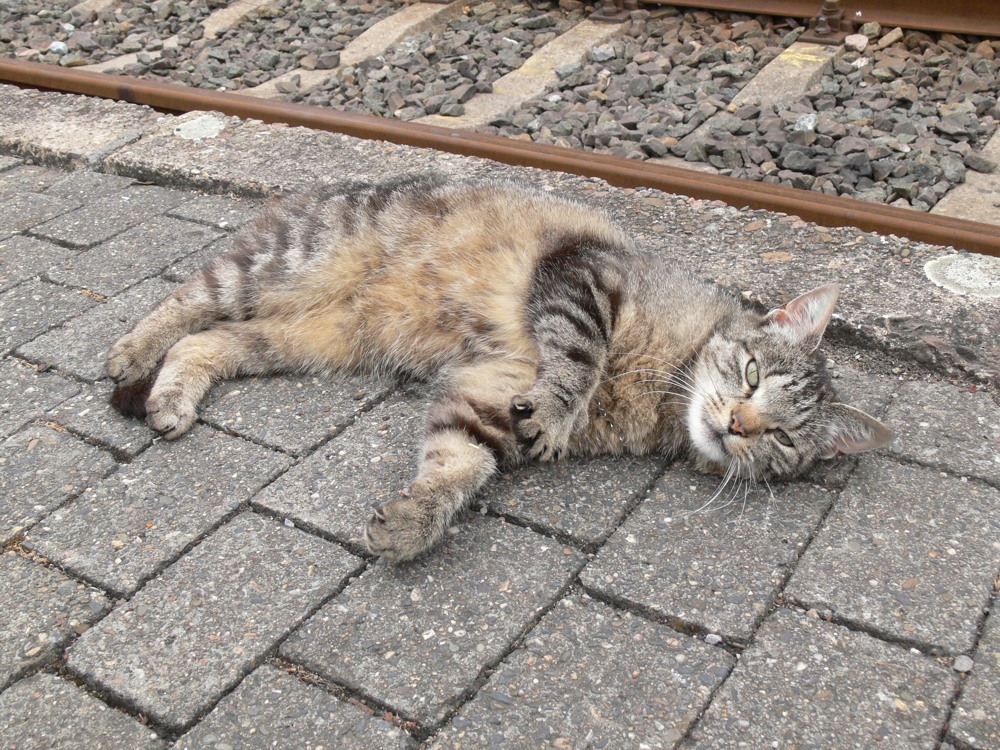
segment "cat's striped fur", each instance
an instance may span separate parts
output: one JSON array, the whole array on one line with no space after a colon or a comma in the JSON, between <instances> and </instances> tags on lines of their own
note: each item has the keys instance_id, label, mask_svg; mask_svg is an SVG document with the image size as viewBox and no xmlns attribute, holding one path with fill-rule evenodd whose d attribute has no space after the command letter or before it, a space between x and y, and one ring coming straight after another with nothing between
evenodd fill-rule
<instances>
[{"instance_id":1,"label":"cat's striped fur","mask_svg":"<svg viewBox=\"0 0 1000 750\"><path fill-rule=\"evenodd\" d=\"M525 459L556 460L569 454L689 453L702 468L756 477L798 475L824 455L884 445L889 433L873 419L836 403L815 351L837 296L834 288L819 289L766 316L749 311L718 288L695 280L654 254L639 251L601 211L535 189L503 182L468 184L419 175L374 185L358 183L327 187L271 204L259 219L237 234L235 249L212 262L157 307L109 351L108 372L117 381L119 402L137 392L149 425L172 440L196 421L198 404L214 380L288 371L322 373L339 370L439 379L443 386L428 415L422 461L406 496L375 509L364 533L370 550L391 560L411 559L439 540L453 516L501 466ZM748 384L749 361L759 374Z\"/></svg>"}]
</instances>

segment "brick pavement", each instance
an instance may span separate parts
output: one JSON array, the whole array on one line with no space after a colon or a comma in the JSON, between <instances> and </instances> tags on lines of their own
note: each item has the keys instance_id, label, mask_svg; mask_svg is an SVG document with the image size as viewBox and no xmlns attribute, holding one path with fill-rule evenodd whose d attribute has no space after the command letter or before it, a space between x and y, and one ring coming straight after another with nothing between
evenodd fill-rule
<instances>
[{"instance_id":1,"label":"brick pavement","mask_svg":"<svg viewBox=\"0 0 1000 750\"><path fill-rule=\"evenodd\" d=\"M852 230L821 230L795 219L430 152L220 117L220 136L196 141L174 133L178 120L135 107L0 87L0 577L0 732L4 745L20 748L424 747L933 747L1000 748L1000 630L995 613L1000 561L1000 413L995 388L1000 302L947 293L924 277L920 264L951 251ZM717 482L656 458L583 461L521 469L500 477L432 556L395 569L366 556L359 532L370 505L397 492L413 471L427 389L347 377L254 379L216 386L193 433L170 445L109 411L101 358L109 343L203 260L220 250L265 194L342 174L367 178L428 167L456 175L510 174L606 204L637 236L706 274L773 304L814 283L839 281L845 297L828 339L832 373L852 399L887 420L900 437L883 453L826 467L809 478L700 509Z\"/></svg>"}]
</instances>

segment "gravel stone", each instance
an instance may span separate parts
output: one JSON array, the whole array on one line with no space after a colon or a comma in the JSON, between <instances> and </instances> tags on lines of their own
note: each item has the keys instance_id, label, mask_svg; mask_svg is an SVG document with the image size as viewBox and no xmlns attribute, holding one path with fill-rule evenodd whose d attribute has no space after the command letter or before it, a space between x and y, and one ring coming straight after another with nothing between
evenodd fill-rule
<instances>
[{"instance_id":1,"label":"gravel stone","mask_svg":"<svg viewBox=\"0 0 1000 750\"><path fill-rule=\"evenodd\" d=\"M801 482L773 486L773 498L765 486L745 496L740 486L726 486L709 505L720 484L719 480L676 467L668 471L641 505L610 538L580 576L585 588L621 605L635 607L724 636L728 640L747 641L776 598L788 573L833 500L829 491Z\"/></svg>"},{"instance_id":2,"label":"gravel stone","mask_svg":"<svg viewBox=\"0 0 1000 750\"><path fill-rule=\"evenodd\" d=\"M176 443L159 442L122 469L34 527L25 538L24 546L123 597L134 591L173 560L186 547L215 526L292 463L288 457L207 428L197 428Z\"/></svg>"},{"instance_id":3,"label":"gravel stone","mask_svg":"<svg viewBox=\"0 0 1000 750\"><path fill-rule=\"evenodd\" d=\"M332 594L361 562L335 545L251 513L244 513L222 527L87 633L69 650L69 668L174 730L183 729L227 692L318 604Z\"/></svg>"},{"instance_id":4,"label":"gravel stone","mask_svg":"<svg viewBox=\"0 0 1000 750\"><path fill-rule=\"evenodd\" d=\"M405 732L376 715L372 715L353 705L341 701L321 689L306 684L272 666L264 665L247 677L233 693L225 697L204 720L178 742L176 750L216 750L224 745L252 750L267 750L285 745L292 736L297 747L307 748L335 747L339 750L368 750L372 748L408 750L417 746Z\"/></svg>"},{"instance_id":5,"label":"gravel stone","mask_svg":"<svg viewBox=\"0 0 1000 750\"><path fill-rule=\"evenodd\" d=\"M3 604L0 622L0 687L5 688L26 672L53 659L70 638L86 629L91 622L106 612L111 604L102 593L70 579L58 571L11 552L0 555L0 600Z\"/></svg>"},{"instance_id":6,"label":"gravel stone","mask_svg":"<svg viewBox=\"0 0 1000 750\"><path fill-rule=\"evenodd\" d=\"M765 621L751 646L742 655L731 677L723 684L684 747L693 748L731 748L743 743L753 747L790 746L935 748L955 686L955 678L933 660L840 626L780 609Z\"/></svg>"},{"instance_id":7,"label":"gravel stone","mask_svg":"<svg viewBox=\"0 0 1000 750\"><path fill-rule=\"evenodd\" d=\"M967 652L974 644L981 611L988 603L1000 557L995 541L1000 529L1000 491L976 482L943 475L938 471L896 463L883 458L861 459L858 469L799 564L787 588L787 596L807 607L832 609L839 618L894 638L949 652Z\"/></svg>"},{"instance_id":8,"label":"gravel stone","mask_svg":"<svg viewBox=\"0 0 1000 750\"><path fill-rule=\"evenodd\" d=\"M125 714L110 708L92 695L72 683L50 674L42 673L21 681L0 695L0 735L9 746L22 750L75 750L80 747L81 738L86 737L86 746L94 750L118 750L123 747L138 750L152 750L165 747L165 743L152 731Z\"/></svg>"},{"instance_id":9,"label":"gravel stone","mask_svg":"<svg viewBox=\"0 0 1000 750\"><path fill-rule=\"evenodd\" d=\"M527 635L522 645L505 659L475 696L428 746L432 749L477 747L516 748L540 746L609 748L622 747L673 748L700 714L713 691L727 675L736 661L724 651L706 646L691 637L583 597L573 597L561 601Z\"/></svg>"},{"instance_id":10,"label":"gravel stone","mask_svg":"<svg viewBox=\"0 0 1000 750\"><path fill-rule=\"evenodd\" d=\"M108 454L63 431L43 426L32 426L7 439L0 446L0 543L7 543L28 526L69 499L116 470L117 464Z\"/></svg>"},{"instance_id":11,"label":"gravel stone","mask_svg":"<svg viewBox=\"0 0 1000 750\"><path fill-rule=\"evenodd\" d=\"M375 698L399 715L425 723L439 722L458 698L469 689L484 667L496 663L541 611L555 601L583 563L582 555L542 539L532 532L487 518L476 518L429 555L405 566L374 566L318 612L281 647L281 655L318 674Z\"/></svg>"},{"instance_id":12,"label":"gravel stone","mask_svg":"<svg viewBox=\"0 0 1000 750\"><path fill-rule=\"evenodd\" d=\"M960 655L953 660L953 669L958 672L968 673L972 671L974 667L974 662L968 655Z\"/></svg>"}]
</instances>

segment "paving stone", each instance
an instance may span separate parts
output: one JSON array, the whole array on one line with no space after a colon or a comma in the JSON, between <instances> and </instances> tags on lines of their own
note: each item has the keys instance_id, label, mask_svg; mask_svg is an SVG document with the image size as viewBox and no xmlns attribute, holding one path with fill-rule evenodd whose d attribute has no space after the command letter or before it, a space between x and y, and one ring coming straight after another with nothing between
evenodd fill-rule
<instances>
[{"instance_id":1,"label":"paving stone","mask_svg":"<svg viewBox=\"0 0 1000 750\"><path fill-rule=\"evenodd\" d=\"M43 417L44 413L79 392L79 386L63 378L51 373L40 373L35 368L15 359L5 357L0 359L0 438L4 438L14 433L31 420Z\"/></svg>"},{"instance_id":2,"label":"paving stone","mask_svg":"<svg viewBox=\"0 0 1000 750\"><path fill-rule=\"evenodd\" d=\"M33 279L0 294L0 352L9 351L35 338L41 334L86 310L96 305L95 301L79 291L66 289L38 279Z\"/></svg>"},{"instance_id":3,"label":"paving stone","mask_svg":"<svg viewBox=\"0 0 1000 750\"><path fill-rule=\"evenodd\" d=\"M75 433L85 436L128 456L135 456L150 446L158 434L148 428L142 420L125 418L110 406L109 399L113 390L113 384L107 379L94 384L81 386L80 393L50 410L46 417L68 428Z\"/></svg>"},{"instance_id":4,"label":"paving stone","mask_svg":"<svg viewBox=\"0 0 1000 750\"><path fill-rule=\"evenodd\" d=\"M896 638L955 653L970 650L983 609L988 604L1000 558L1000 492L981 483L943 475L935 470L899 464L885 458L864 459L798 566L785 593L805 606L834 610L835 616Z\"/></svg>"},{"instance_id":5,"label":"paving stone","mask_svg":"<svg viewBox=\"0 0 1000 750\"><path fill-rule=\"evenodd\" d=\"M663 469L663 459L656 457L629 457L589 459L576 459L554 464L530 464L503 474L477 501L480 505L485 503L490 510L541 528L548 533L565 534L581 544L596 548L621 521L638 496L643 493Z\"/></svg>"},{"instance_id":6,"label":"paving stone","mask_svg":"<svg viewBox=\"0 0 1000 750\"><path fill-rule=\"evenodd\" d=\"M408 487L416 473L427 401L414 392L393 397L359 418L355 424L310 456L255 497L253 503L288 518L305 527L317 529L341 541L360 543L363 527L373 507L398 496L399 491Z\"/></svg>"},{"instance_id":7,"label":"paving stone","mask_svg":"<svg viewBox=\"0 0 1000 750\"><path fill-rule=\"evenodd\" d=\"M22 193L40 193L64 178L66 173L58 170L54 170L29 164L4 172L0 176L0 197L7 198ZM71 204L75 207L79 206L79 202Z\"/></svg>"},{"instance_id":8,"label":"paving stone","mask_svg":"<svg viewBox=\"0 0 1000 750\"><path fill-rule=\"evenodd\" d=\"M611 537L582 575L584 585L604 597L731 638L746 642L773 603L790 571L833 499L832 493L803 481L772 485L773 498L766 487L746 493L738 486L723 488L712 503L721 478L701 475L682 468L669 469L640 506Z\"/></svg>"},{"instance_id":9,"label":"paving stone","mask_svg":"<svg viewBox=\"0 0 1000 750\"><path fill-rule=\"evenodd\" d=\"M826 362L827 369L837 393L838 400L860 409L879 419L885 416L890 403L904 383L896 377L874 373L866 373L853 366L846 356L837 351L834 360L832 356Z\"/></svg>"},{"instance_id":10,"label":"paving stone","mask_svg":"<svg viewBox=\"0 0 1000 750\"><path fill-rule=\"evenodd\" d=\"M262 202L244 198L209 195L199 195L196 199L169 210L168 215L185 220L204 224L228 231L237 229L258 213L262 206Z\"/></svg>"},{"instance_id":11,"label":"paving stone","mask_svg":"<svg viewBox=\"0 0 1000 750\"><path fill-rule=\"evenodd\" d=\"M173 285L160 279L150 279L101 304L96 304L84 314L20 347L19 351L27 359L49 365L87 380L95 380L104 377L107 351L118 338L130 329L155 305L173 290Z\"/></svg>"},{"instance_id":12,"label":"paving stone","mask_svg":"<svg viewBox=\"0 0 1000 750\"><path fill-rule=\"evenodd\" d=\"M784 747L851 747L935 748L954 689L954 677L932 659L830 623L780 609L766 621L726 683L718 690L702 720L698 723L683 748Z\"/></svg>"},{"instance_id":13,"label":"paving stone","mask_svg":"<svg viewBox=\"0 0 1000 750\"><path fill-rule=\"evenodd\" d=\"M522 646L505 659L472 701L465 705L445 729L428 744L430 749L482 747L501 748L550 747L624 748L628 747L673 748L705 707L713 691L731 671L736 660L727 653L674 631L583 597L563 599L526 637Z\"/></svg>"},{"instance_id":14,"label":"paving stone","mask_svg":"<svg viewBox=\"0 0 1000 750\"><path fill-rule=\"evenodd\" d=\"M310 686L272 666L266 665L254 671L202 721L176 743L175 750L213 750L226 745L250 750L286 747L294 739L295 746L302 748L327 748L339 750L405 749L415 747L415 743L407 734L378 715L371 715L362 709L339 700L319 688Z\"/></svg>"},{"instance_id":15,"label":"paving stone","mask_svg":"<svg viewBox=\"0 0 1000 750\"><path fill-rule=\"evenodd\" d=\"M114 471L118 466L110 455L65 432L44 426L30 426L0 444L0 543L6 543L44 515Z\"/></svg>"},{"instance_id":16,"label":"paving stone","mask_svg":"<svg viewBox=\"0 0 1000 750\"><path fill-rule=\"evenodd\" d=\"M67 174L61 173L62 177L51 186L45 190L46 194L73 200L81 204L92 202L96 199L102 200L116 192L125 190L134 183L133 179L114 175L104 174L88 170L81 170Z\"/></svg>"},{"instance_id":17,"label":"paving stone","mask_svg":"<svg viewBox=\"0 0 1000 750\"><path fill-rule=\"evenodd\" d=\"M183 192L155 186L134 186L125 190L113 190L99 201L94 200L82 207L34 228L33 234L76 248L88 248L105 241L118 234L155 216L161 214L191 198Z\"/></svg>"},{"instance_id":18,"label":"paving stone","mask_svg":"<svg viewBox=\"0 0 1000 750\"><path fill-rule=\"evenodd\" d=\"M973 392L946 384L907 383L889 410L888 419L906 428L897 430L897 437L888 450L894 455L924 464L944 468L957 474L979 477L1000 485L1000 438L996 426L1000 421L1000 409L985 391Z\"/></svg>"},{"instance_id":19,"label":"paving stone","mask_svg":"<svg viewBox=\"0 0 1000 750\"><path fill-rule=\"evenodd\" d=\"M429 555L405 566L375 565L312 617L282 646L281 655L327 678L371 696L400 715L427 724L440 721L486 666L497 662L544 607L556 600L582 563L582 555L533 532L489 518L476 517Z\"/></svg>"},{"instance_id":20,"label":"paving stone","mask_svg":"<svg viewBox=\"0 0 1000 750\"><path fill-rule=\"evenodd\" d=\"M14 236L0 242L0 293L72 257L76 253L53 244L25 236Z\"/></svg>"},{"instance_id":21,"label":"paving stone","mask_svg":"<svg viewBox=\"0 0 1000 750\"><path fill-rule=\"evenodd\" d=\"M5 85L0 87L0 110L5 114L0 126L0 150L27 155L45 162L77 165L99 161L108 153L139 138L143 131L165 118L159 113L147 107L91 97L84 97L22 89Z\"/></svg>"},{"instance_id":22,"label":"paving stone","mask_svg":"<svg viewBox=\"0 0 1000 750\"><path fill-rule=\"evenodd\" d=\"M85 631L91 622L106 612L111 604L101 592L71 579L54 569L12 552L0 554L0 660L0 690L32 668L52 659L72 636Z\"/></svg>"},{"instance_id":23,"label":"paving stone","mask_svg":"<svg viewBox=\"0 0 1000 750\"><path fill-rule=\"evenodd\" d=\"M22 544L68 569L120 595L127 595L177 557L185 547L213 528L292 462L289 457L205 427L198 428L178 442L159 442L121 470L33 528Z\"/></svg>"},{"instance_id":24,"label":"paving stone","mask_svg":"<svg viewBox=\"0 0 1000 750\"><path fill-rule=\"evenodd\" d=\"M964 685L958 702L952 714L949 725L949 737L962 743L963 747L982 749L1000 747L1000 596L994 599L991 613L987 620L983 634L975 653L973 672Z\"/></svg>"},{"instance_id":25,"label":"paving stone","mask_svg":"<svg viewBox=\"0 0 1000 750\"><path fill-rule=\"evenodd\" d=\"M79 204L68 200L35 193L19 193L2 198L0 202L0 239L5 239L17 233L37 227L64 214L75 211L79 208Z\"/></svg>"},{"instance_id":26,"label":"paving stone","mask_svg":"<svg viewBox=\"0 0 1000 750\"><path fill-rule=\"evenodd\" d=\"M325 599L330 596L359 565L361 561L335 545L256 514L244 513L225 525L80 638L69 650L69 667L174 730L184 729L234 686L294 627Z\"/></svg>"},{"instance_id":27,"label":"paving stone","mask_svg":"<svg viewBox=\"0 0 1000 750\"><path fill-rule=\"evenodd\" d=\"M51 270L48 275L55 282L84 288L106 296L114 295L144 279L157 274L179 259L196 252L220 237L222 233L206 226L167 217L157 217L126 230L108 241L77 255Z\"/></svg>"},{"instance_id":28,"label":"paving stone","mask_svg":"<svg viewBox=\"0 0 1000 750\"><path fill-rule=\"evenodd\" d=\"M83 745L90 750L144 750L165 747L165 743L153 732L134 719L108 706L84 690L71 683L53 675L42 673L21 681L0 695L0 734L4 739L5 746L22 750L79 750Z\"/></svg>"},{"instance_id":29,"label":"paving stone","mask_svg":"<svg viewBox=\"0 0 1000 750\"><path fill-rule=\"evenodd\" d=\"M227 234L218 240L191 254L177 261L164 270L162 275L166 278L180 282L188 281L205 265L210 261L234 248L233 235Z\"/></svg>"},{"instance_id":30,"label":"paving stone","mask_svg":"<svg viewBox=\"0 0 1000 750\"><path fill-rule=\"evenodd\" d=\"M386 388L375 382L344 376L326 378L305 376L256 378L224 383L210 397L209 405L201 412L205 421L254 440L283 450L297 456L305 454L352 422L361 412L370 409L373 403L385 398Z\"/></svg>"}]
</instances>

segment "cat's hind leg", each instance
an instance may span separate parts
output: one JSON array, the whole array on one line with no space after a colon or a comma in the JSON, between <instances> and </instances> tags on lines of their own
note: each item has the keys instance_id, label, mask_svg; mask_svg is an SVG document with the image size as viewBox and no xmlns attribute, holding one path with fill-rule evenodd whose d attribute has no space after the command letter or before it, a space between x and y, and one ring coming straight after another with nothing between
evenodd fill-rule
<instances>
[{"instance_id":1,"label":"cat's hind leg","mask_svg":"<svg viewBox=\"0 0 1000 750\"><path fill-rule=\"evenodd\" d=\"M174 439L185 433L196 422L198 405L214 382L235 377L282 372L293 369L276 343L280 336L280 325L267 319L257 319L248 321L220 323L207 331L186 335L169 349L146 402L146 423L169 439Z\"/></svg>"},{"instance_id":2,"label":"cat's hind leg","mask_svg":"<svg viewBox=\"0 0 1000 750\"><path fill-rule=\"evenodd\" d=\"M365 529L365 541L369 551L393 562L410 560L432 547L441 539L455 514L462 509L502 465L517 462L521 456L512 430L509 406L511 397L531 384L535 374L534 366L524 362L502 360L485 362L461 368L449 375L444 391L429 409L422 457L416 478L404 497L384 504L372 513Z\"/></svg>"}]
</instances>

